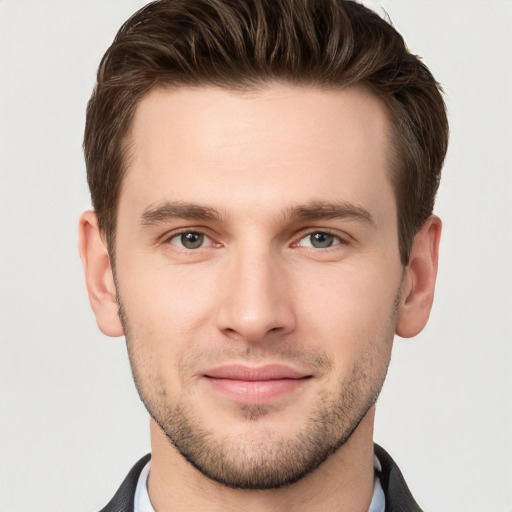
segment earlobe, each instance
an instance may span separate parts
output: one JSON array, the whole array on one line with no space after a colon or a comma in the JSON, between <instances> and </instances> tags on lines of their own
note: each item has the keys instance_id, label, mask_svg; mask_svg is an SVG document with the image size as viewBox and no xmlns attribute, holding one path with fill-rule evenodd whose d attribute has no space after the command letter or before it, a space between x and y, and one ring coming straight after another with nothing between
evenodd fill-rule
<instances>
[{"instance_id":1,"label":"earlobe","mask_svg":"<svg viewBox=\"0 0 512 512\"><path fill-rule=\"evenodd\" d=\"M431 215L416 235L413 242L409 263L406 267L397 321L396 334L406 338L415 336L421 332L427 323L432 306L438 265L438 254L442 223L437 216Z\"/></svg>"},{"instance_id":2,"label":"earlobe","mask_svg":"<svg viewBox=\"0 0 512 512\"><path fill-rule=\"evenodd\" d=\"M124 334L118 313L118 306L116 298L116 291L110 259L105 241L99 229L96 214L92 211L87 211L82 214L79 223L79 252L84 270L89 299L92 308L99 328L105 335L116 337Z\"/></svg>"}]
</instances>

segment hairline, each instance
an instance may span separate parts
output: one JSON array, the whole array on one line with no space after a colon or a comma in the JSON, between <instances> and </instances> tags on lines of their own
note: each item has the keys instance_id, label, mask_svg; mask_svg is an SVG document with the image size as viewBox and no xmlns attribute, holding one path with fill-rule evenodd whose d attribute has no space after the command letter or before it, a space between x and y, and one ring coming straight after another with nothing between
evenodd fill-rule
<instances>
[{"instance_id":1,"label":"hairline","mask_svg":"<svg viewBox=\"0 0 512 512\"><path fill-rule=\"evenodd\" d=\"M364 81L341 83L324 83L314 80L301 82L279 77L269 79L256 77L251 79L229 82L225 81L205 80L189 83L183 80L161 79L149 87L135 101L130 115L127 119L127 124L125 131L120 140L120 152L119 185L115 199L114 208L111 212L110 230L102 229L107 241L107 246L112 265L115 266L116 244L119 205L124 186L126 176L134 156L134 149L133 130L135 117L140 104L148 95L155 91L164 92L172 92L182 90L197 90L212 88L244 96L263 92L277 85L321 91L331 91L356 90L365 91L379 101L384 108L386 121L385 134L387 139L386 150L387 170L395 201L400 256L401 258L401 234L398 183L399 168L401 164L400 157L400 138L398 134L398 127L393 120L393 114L390 106L372 86Z\"/></svg>"}]
</instances>

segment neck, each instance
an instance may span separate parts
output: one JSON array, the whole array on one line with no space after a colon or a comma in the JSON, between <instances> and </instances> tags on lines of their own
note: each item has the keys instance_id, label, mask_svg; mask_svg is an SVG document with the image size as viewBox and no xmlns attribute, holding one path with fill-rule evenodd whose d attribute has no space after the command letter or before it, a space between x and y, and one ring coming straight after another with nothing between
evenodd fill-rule
<instances>
[{"instance_id":1,"label":"neck","mask_svg":"<svg viewBox=\"0 0 512 512\"><path fill-rule=\"evenodd\" d=\"M372 498L374 480L373 461L373 430L374 408L371 408L347 442L325 461L313 472L295 483L278 489L264 490L242 490L228 488L207 478L182 457L170 443L165 435L155 423L151 420L151 437L152 455L150 475L148 481L149 496L154 507L158 512L190 512L202 510L216 511L279 512L289 511L300 512L305 511L312 512L330 510L350 510L356 512L367 512Z\"/></svg>"}]
</instances>

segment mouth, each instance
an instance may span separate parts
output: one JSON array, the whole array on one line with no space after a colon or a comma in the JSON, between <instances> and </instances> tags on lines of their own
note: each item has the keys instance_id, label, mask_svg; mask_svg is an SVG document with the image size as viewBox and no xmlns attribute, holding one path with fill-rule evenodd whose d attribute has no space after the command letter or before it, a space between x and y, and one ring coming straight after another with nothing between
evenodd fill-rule
<instances>
[{"instance_id":1,"label":"mouth","mask_svg":"<svg viewBox=\"0 0 512 512\"><path fill-rule=\"evenodd\" d=\"M277 399L297 392L311 379L313 375L303 373L286 365L272 364L254 368L243 365L229 365L213 368L204 373L203 379L213 390L239 403L257 405L269 403Z\"/></svg>"}]
</instances>

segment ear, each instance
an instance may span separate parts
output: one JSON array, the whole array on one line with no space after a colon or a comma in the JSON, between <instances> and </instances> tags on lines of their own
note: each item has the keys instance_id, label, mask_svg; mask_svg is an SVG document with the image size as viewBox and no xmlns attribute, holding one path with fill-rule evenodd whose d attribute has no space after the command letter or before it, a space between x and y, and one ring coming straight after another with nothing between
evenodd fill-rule
<instances>
[{"instance_id":1,"label":"ear","mask_svg":"<svg viewBox=\"0 0 512 512\"><path fill-rule=\"evenodd\" d=\"M92 308L99 328L105 335L116 337L124 334L118 313L118 305L116 299L116 292L110 260L104 236L99 230L97 218L93 211L86 211L81 215L79 223L79 252L84 270L89 299Z\"/></svg>"},{"instance_id":2,"label":"ear","mask_svg":"<svg viewBox=\"0 0 512 512\"><path fill-rule=\"evenodd\" d=\"M441 221L437 216L431 215L414 238L409 262L406 268L397 320L396 334L406 338L415 336L422 331L428 320L432 306L438 265L438 254L442 225Z\"/></svg>"}]
</instances>

